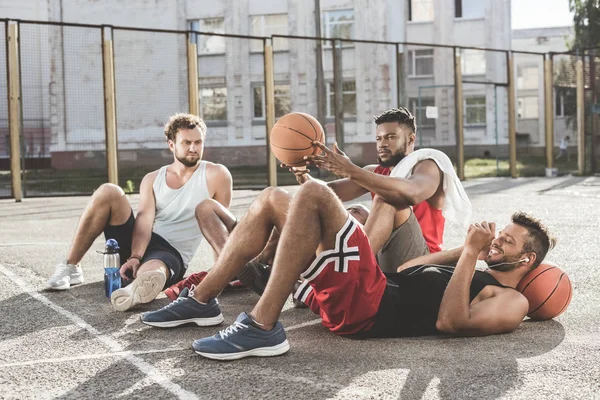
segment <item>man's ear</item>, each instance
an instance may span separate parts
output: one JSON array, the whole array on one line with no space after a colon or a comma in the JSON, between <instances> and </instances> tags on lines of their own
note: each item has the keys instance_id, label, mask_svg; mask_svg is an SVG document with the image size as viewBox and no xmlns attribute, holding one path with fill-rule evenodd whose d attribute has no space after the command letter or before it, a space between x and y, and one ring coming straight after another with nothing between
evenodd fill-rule
<instances>
[{"instance_id":1,"label":"man's ear","mask_svg":"<svg viewBox=\"0 0 600 400\"><path fill-rule=\"evenodd\" d=\"M173 141L169 139L168 142L169 149L172 151L174 151L175 147L175 145L174 141Z\"/></svg>"},{"instance_id":2,"label":"man's ear","mask_svg":"<svg viewBox=\"0 0 600 400\"><path fill-rule=\"evenodd\" d=\"M411 132L408 136L408 141L407 145L409 145L410 146L415 144L416 140L416 134Z\"/></svg>"},{"instance_id":3,"label":"man's ear","mask_svg":"<svg viewBox=\"0 0 600 400\"><path fill-rule=\"evenodd\" d=\"M537 258L537 257L536 253L532 252L527 252L529 253L524 253L521 258L522 259L523 259L522 263L529 268L536 262Z\"/></svg>"}]
</instances>

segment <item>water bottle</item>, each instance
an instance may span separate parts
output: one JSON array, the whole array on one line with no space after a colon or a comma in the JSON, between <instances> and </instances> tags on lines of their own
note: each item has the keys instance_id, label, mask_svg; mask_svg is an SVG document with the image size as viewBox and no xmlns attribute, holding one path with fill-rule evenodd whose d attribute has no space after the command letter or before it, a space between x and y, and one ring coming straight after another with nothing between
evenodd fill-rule
<instances>
[{"instance_id":1,"label":"water bottle","mask_svg":"<svg viewBox=\"0 0 600 400\"><path fill-rule=\"evenodd\" d=\"M121 287L121 279L119 271L120 269L120 257L118 252L119 246L115 239L108 239L106 242L103 260L104 268L104 280L105 296L110 297L113 292Z\"/></svg>"}]
</instances>

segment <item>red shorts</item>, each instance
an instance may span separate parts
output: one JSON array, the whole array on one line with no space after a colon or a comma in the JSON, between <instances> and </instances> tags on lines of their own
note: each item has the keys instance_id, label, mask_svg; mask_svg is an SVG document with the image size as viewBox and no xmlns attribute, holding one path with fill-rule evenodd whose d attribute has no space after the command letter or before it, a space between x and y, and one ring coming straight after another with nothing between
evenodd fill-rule
<instances>
[{"instance_id":1,"label":"red shorts","mask_svg":"<svg viewBox=\"0 0 600 400\"><path fill-rule=\"evenodd\" d=\"M386 286L386 278L377 264L368 239L361 226L353 217L349 216L346 222L337 234L335 248L318 254L310 266L302 275L305 280L294 294L294 298L302 301L314 312L321 316L323 325L334 333L344 335L365 331L371 328Z\"/></svg>"}]
</instances>

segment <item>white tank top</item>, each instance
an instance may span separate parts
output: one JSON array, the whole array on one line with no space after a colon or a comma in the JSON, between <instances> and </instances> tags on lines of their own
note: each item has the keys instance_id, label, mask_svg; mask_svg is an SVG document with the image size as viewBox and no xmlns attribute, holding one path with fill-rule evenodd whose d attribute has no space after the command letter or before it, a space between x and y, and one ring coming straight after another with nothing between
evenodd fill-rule
<instances>
[{"instance_id":1,"label":"white tank top","mask_svg":"<svg viewBox=\"0 0 600 400\"><path fill-rule=\"evenodd\" d=\"M180 254L186 267L194 255L203 237L195 217L195 207L204 200L210 198L206 180L206 168L207 162L201 161L197 169L185 184L178 189L171 189L166 182L166 176L167 166L161 167L153 185L156 208L156 213L153 227L153 231L169 242Z\"/></svg>"}]
</instances>

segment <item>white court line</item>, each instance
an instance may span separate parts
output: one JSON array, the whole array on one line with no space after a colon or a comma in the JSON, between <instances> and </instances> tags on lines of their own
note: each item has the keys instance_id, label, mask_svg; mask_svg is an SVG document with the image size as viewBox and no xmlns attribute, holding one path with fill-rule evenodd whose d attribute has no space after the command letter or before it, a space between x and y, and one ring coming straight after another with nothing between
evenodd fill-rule
<instances>
[{"instance_id":1,"label":"white court line","mask_svg":"<svg viewBox=\"0 0 600 400\"><path fill-rule=\"evenodd\" d=\"M315 325L321 323L321 319L319 318L314 320L313 320L302 323L286 328L285 329L286 333L287 332L309 326Z\"/></svg>"},{"instance_id":2,"label":"white court line","mask_svg":"<svg viewBox=\"0 0 600 400\"><path fill-rule=\"evenodd\" d=\"M0 247L21 246L28 246L49 245L63 245L66 243L64 242L25 242L21 243L4 243L0 244Z\"/></svg>"},{"instance_id":3,"label":"white court line","mask_svg":"<svg viewBox=\"0 0 600 400\"><path fill-rule=\"evenodd\" d=\"M19 362L3 364L0 364L0 369L5 368L26 366L49 363L57 363L82 360L98 359L103 358L132 356L158 353L162 353L186 351L191 351L191 347L171 347L171 348L140 351L119 351L115 352L90 354L78 356L54 358L41 359ZM319 324L322 319L317 319L295 325L284 329L288 332L308 326ZM0 264L0 272L2 267Z\"/></svg>"},{"instance_id":4,"label":"white court line","mask_svg":"<svg viewBox=\"0 0 600 400\"><path fill-rule=\"evenodd\" d=\"M0 272L6 276L18 286L26 293L36 300L47 306L70 320L77 326L96 336L98 340L110 349L114 353L124 352L122 357L133 365L155 382L165 389L181 399L197 399L198 397L193 393L186 391L177 384L172 382L164 375L157 370L150 364L133 354L125 351L118 341L109 336L102 334L77 315L55 304L43 295L29 288L27 284L20 278L0 263Z\"/></svg>"},{"instance_id":5,"label":"white court line","mask_svg":"<svg viewBox=\"0 0 600 400\"><path fill-rule=\"evenodd\" d=\"M4 368L26 366L49 363L56 363L73 361L105 358L114 357L121 357L129 355L141 355L167 352L190 351L190 348L176 348L172 348L140 351L124 351L108 353L91 354L78 356L55 358L40 359L27 361L3 364L0 364L0 369Z\"/></svg>"}]
</instances>

